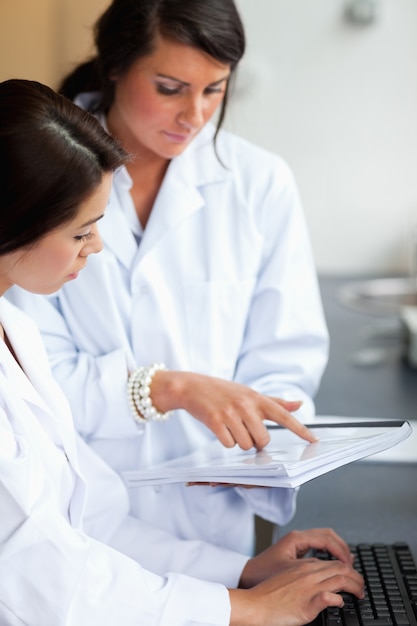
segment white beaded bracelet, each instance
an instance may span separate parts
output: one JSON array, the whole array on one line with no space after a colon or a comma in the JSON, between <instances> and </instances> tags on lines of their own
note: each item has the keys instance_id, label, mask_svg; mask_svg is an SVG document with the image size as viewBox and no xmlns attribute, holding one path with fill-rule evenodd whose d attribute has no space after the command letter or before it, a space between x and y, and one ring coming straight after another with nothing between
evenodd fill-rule
<instances>
[{"instance_id":1,"label":"white beaded bracelet","mask_svg":"<svg viewBox=\"0 0 417 626\"><path fill-rule=\"evenodd\" d=\"M139 423L143 423L149 421L166 421L171 415L170 411L163 413L159 412L154 406L150 397L150 386L154 375L157 371L167 369L163 363L155 363L148 367L140 367L133 371L128 380L127 389L129 405L134 420Z\"/></svg>"}]
</instances>

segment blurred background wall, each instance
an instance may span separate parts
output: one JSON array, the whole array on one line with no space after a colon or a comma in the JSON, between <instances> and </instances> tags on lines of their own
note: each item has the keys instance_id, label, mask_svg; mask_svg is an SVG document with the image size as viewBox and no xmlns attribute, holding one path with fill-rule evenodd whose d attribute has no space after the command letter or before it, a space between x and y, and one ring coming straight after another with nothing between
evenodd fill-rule
<instances>
[{"instance_id":1,"label":"blurred background wall","mask_svg":"<svg viewBox=\"0 0 417 626\"><path fill-rule=\"evenodd\" d=\"M0 80L14 77L34 79L56 87L61 77L77 63L93 52L91 28L96 18L109 5L109 0L0 0Z\"/></svg>"},{"instance_id":2,"label":"blurred background wall","mask_svg":"<svg viewBox=\"0 0 417 626\"><path fill-rule=\"evenodd\" d=\"M247 29L248 48L238 76L234 101L227 120L228 127L267 148L284 156L294 170L301 192L319 271L324 274L356 274L408 272L413 257L417 222L417 0L372 0L376 9L376 19L367 25L354 24L345 18L346 0L236 0ZM91 26L109 0L0 0L0 79L16 76L40 80L54 87L65 72L92 52Z\"/></svg>"}]
</instances>

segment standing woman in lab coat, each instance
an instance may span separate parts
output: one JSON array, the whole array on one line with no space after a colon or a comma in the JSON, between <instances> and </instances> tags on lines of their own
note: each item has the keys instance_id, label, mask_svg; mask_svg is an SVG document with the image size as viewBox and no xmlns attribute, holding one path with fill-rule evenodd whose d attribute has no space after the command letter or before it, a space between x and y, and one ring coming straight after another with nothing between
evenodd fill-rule
<instances>
[{"instance_id":1,"label":"standing woman in lab coat","mask_svg":"<svg viewBox=\"0 0 417 626\"><path fill-rule=\"evenodd\" d=\"M352 568L348 546L333 532L323 529L293 533L251 560L241 556L200 542L172 541L169 535L128 516L129 500L121 478L108 467L76 433L67 400L50 372L47 355L35 324L2 296L14 283L35 293L47 294L76 279L87 263L87 258L103 247L96 223L103 217L112 182L112 171L125 160L125 153L93 118L47 88L33 81L11 80L0 83L0 375L0 622L2 626L180 626L254 626L259 623L298 626L311 621L325 606L342 603L341 589L362 595L362 579ZM148 572L137 559L136 543L147 540L154 548L154 567ZM328 548L338 559L326 564L314 559L299 558L309 547ZM201 567L201 558L210 551L218 573ZM181 564L181 573L170 573L176 558Z\"/></svg>"},{"instance_id":2,"label":"standing woman in lab coat","mask_svg":"<svg viewBox=\"0 0 417 626\"><path fill-rule=\"evenodd\" d=\"M42 331L55 375L69 397L81 436L119 473L148 467L194 451L217 436L225 446L261 447L269 441L264 419L295 426L290 413L296 409L304 421L314 416L313 398L326 363L328 343L311 248L298 192L290 169L283 160L219 128L224 117L232 79L245 49L244 29L233 0L114 0L95 25L97 57L80 67L63 83L63 93L94 114L134 157L115 176L108 211L100 227L104 242L103 258L92 259L80 280L65 286L48 299L15 292L13 301L34 315ZM174 486L131 488L132 513L182 538L205 540L249 555L253 549L254 513L281 525L287 522L294 512L294 494L289 490ZM134 389L143 386L144 402ZM216 126L210 119L218 114Z\"/></svg>"}]
</instances>

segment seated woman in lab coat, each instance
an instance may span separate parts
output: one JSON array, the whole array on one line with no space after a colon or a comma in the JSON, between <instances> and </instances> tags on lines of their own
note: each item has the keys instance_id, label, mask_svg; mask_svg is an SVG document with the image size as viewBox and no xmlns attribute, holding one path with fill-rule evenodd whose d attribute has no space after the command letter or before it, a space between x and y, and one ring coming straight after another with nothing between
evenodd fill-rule
<instances>
[{"instance_id":1,"label":"seated woman in lab coat","mask_svg":"<svg viewBox=\"0 0 417 626\"><path fill-rule=\"evenodd\" d=\"M1 626L115 626L255 625L260 623L296 626L311 621L324 606L342 604L341 589L362 595L362 579L352 568L348 547L333 531L320 529L291 534L252 560L199 541L180 541L129 516L128 494L119 476L108 467L76 433L68 403L50 371L47 355L35 324L2 296L14 284L33 292L47 294L76 279L87 263L87 257L103 247L97 226L105 211L112 182L112 173L126 158L123 150L92 117L50 89L32 81L12 80L0 83L0 327L0 617ZM338 559L330 562L298 558L312 546L330 549ZM148 541L155 555L148 572L137 559L137 543ZM201 567L200 554L211 554L212 570ZM182 560L179 574L171 568Z\"/></svg>"},{"instance_id":2,"label":"seated woman in lab coat","mask_svg":"<svg viewBox=\"0 0 417 626\"><path fill-rule=\"evenodd\" d=\"M302 422L314 417L313 398L326 363L328 343L312 253L299 196L291 171L282 159L218 128L225 114L230 84L245 47L244 29L233 0L114 0L98 21L96 28L97 57L68 78L62 91L84 108L94 112L102 124L134 157L115 174L107 215L100 228L104 242L103 258L92 258L82 276L47 298L14 291L9 296L35 318L41 330L54 373L70 401L80 435L119 473L137 470L192 452L216 437L226 446L262 447L269 441L264 419L296 427L290 412L297 410ZM251 555L254 535L253 513L281 525L289 521L294 512L294 493L288 490L170 486L131 488L131 513L182 538L203 540ZM130 374L132 387L142 378L141 365L147 375L145 404L132 398L126 381ZM153 420L176 408L169 420ZM216 128L209 120L217 111L220 119ZM153 363L164 363L168 370L154 370Z\"/></svg>"}]
</instances>

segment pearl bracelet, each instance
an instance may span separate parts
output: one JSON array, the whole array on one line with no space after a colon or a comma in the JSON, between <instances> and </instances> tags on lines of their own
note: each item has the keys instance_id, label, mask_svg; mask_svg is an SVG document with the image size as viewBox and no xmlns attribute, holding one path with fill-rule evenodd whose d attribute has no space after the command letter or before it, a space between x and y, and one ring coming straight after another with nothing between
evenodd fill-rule
<instances>
[{"instance_id":1,"label":"pearl bracelet","mask_svg":"<svg viewBox=\"0 0 417 626\"><path fill-rule=\"evenodd\" d=\"M139 423L150 421L166 421L171 415L170 411L163 413L159 412L154 406L150 397L150 387L154 375L157 371L167 369L163 363L157 363L147 367L140 367L133 371L128 380L127 389L129 405L134 420Z\"/></svg>"}]
</instances>

